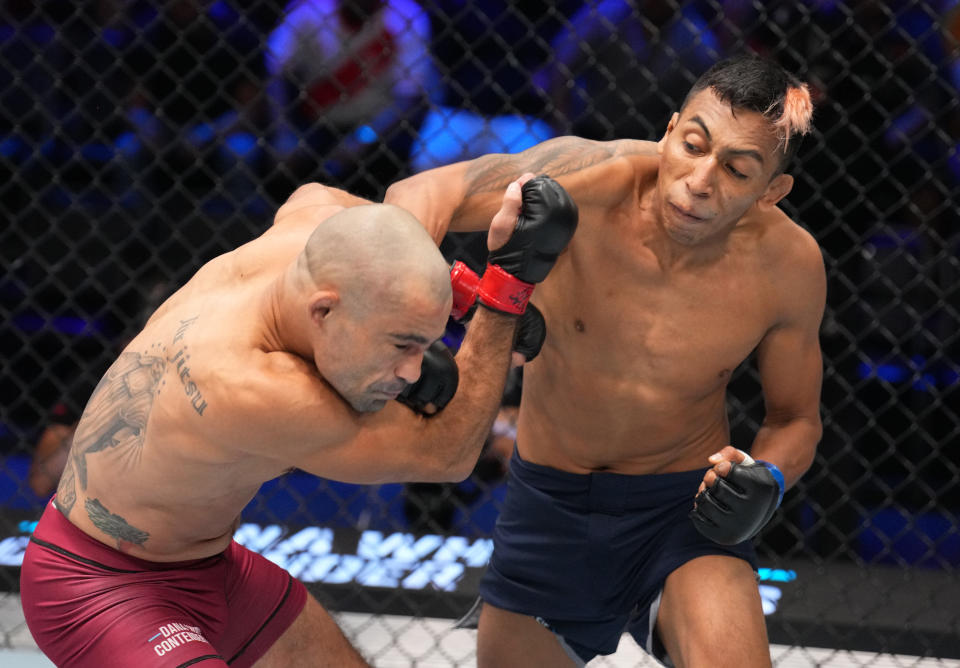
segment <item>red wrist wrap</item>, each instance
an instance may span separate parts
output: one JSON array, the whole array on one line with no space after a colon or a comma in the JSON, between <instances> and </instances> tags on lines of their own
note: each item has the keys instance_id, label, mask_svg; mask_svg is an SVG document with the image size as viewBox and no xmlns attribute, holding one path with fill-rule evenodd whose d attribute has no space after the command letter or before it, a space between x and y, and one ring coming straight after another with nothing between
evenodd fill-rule
<instances>
[{"instance_id":1,"label":"red wrist wrap","mask_svg":"<svg viewBox=\"0 0 960 668\"><path fill-rule=\"evenodd\" d=\"M534 285L520 280L497 265L488 264L479 285L478 295L482 303L486 306L506 313L520 315L524 312L533 291Z\"/></svg>"},{"instance_id":2,"label":"red wrist wrap","mask_svg":"<svg viewBox=\"0 0 960 668\"><path fill-rule=\"evenodd\" d=\"M476 295L480 281L479 276L461 261L457 261L452 265L450 273L453 296L453 303L451 315L455 320L461 320L473 305L476 299Z\"/></svg>"}]
</instances>

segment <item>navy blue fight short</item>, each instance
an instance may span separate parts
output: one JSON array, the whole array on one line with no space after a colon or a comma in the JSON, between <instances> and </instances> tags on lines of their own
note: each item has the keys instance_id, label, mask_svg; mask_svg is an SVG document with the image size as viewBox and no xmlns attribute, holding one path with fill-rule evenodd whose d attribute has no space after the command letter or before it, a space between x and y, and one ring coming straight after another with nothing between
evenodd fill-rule
<instances>
[{"instance_id":1,"label":"navy blue fight short","mask_svg":"<svg viewBox=\"0 0 960 668\"><path fill-rule=\"evenodd\" d=\"M652 632L665 578L688 560L705 555L730 555L746 560L756 569L755 553L749 541L733 546L721 546L700 535L687 515L706 469L654 475L627 475L611 473L577 474L523 461L515 449L511 459L506 498L494 530L494 552L480 585L480 598L499 608L534 617L558 635L584 663L599 654L613 654L625 629L630 632L641 647L661 661L666 661L666 652Z\"/></svg>"}]
</instances>

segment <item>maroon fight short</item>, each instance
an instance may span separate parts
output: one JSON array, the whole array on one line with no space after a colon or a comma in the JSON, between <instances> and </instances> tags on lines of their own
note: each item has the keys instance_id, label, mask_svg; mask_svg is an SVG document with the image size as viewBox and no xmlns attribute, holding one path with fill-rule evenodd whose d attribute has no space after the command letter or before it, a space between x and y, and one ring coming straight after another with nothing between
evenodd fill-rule
<instances>
[{"instance_id":1,"label":"maroon fight short","mask_svg":"<svg viewBox=\"0 0 960 668\"><path fill-rule=\"evenodd\" d=\"M68 521L51 501L47 507L26 550L21 573L21 597L28 628L42 651L57 665L80 668L215 666L248 667L264 655L304 608L307 595L305 587L278 566L234 542L222 553L208 558L170 563L153 562L128 556L88 536Z\"/></svg>"}]
</instances>

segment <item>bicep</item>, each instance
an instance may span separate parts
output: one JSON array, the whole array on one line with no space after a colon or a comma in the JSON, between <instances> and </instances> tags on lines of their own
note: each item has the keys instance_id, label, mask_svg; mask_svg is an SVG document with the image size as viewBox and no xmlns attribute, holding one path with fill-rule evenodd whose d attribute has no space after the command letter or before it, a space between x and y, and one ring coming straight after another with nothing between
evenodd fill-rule
<instances>
[{"instance_id":1,"label":"bicep","mask_svg":"<svg viewBox=\"0 0 960 668\"><path fill-rule=\"evenodd\" d=\"M431 478L439 460L431 455L431 449L420 447L426 420L392 400L380 412L357 414L318 376L310 371L306 362L277 354L272 354L279 358L273 365L273 370L231 392L231 402L219 401L231 415L223 415L214 425L218 438L228 447L273 460L282 468L296 467L318 476L349 483L364 484ZM212 397L209 402L212 410L215 401L224 397Z\"/></svg>"},{"instance_id":2,"label":"bicep","mask_svg":"<svg viewBox=\"0 0 960 668\"><path fill-rule=\"evenodd\" d=\"M417 480L429 481L442 471L439 461L435 463L428 448L422 447L422 439L416 438L426 418L419 416L396 402L391 401L379 412L362 415L355 423L355 428L339 439L300 457L294 465L308 472L329 479L356 484L376 484Z\"/></svg>"},{"instance_id":3,"label":"bicep","mask_svg":"<svg viewBox=\"0 0 960 668\"><path fill-rule=\"evenodd\" d=\"M791 290L785 291L781 301L785 310L781 322L767 333L757 350L757 357L767 414L771 418L814 417L819 420L819 405L823 371L819 332L825 305L826 282L822 262L817 254L808 265L809 270L794 283Z\"/></svg>"},{"instance_id":4,"label":"bicep","mask_svg":"<svg viewBox=\"0 0 960 668\"><path fill-rule=\"evenodd\" d=\"M776 421L784 421L800 417L819 418L819 406L822 377L822 358L818 336L800 328L778 328L768 333L757 352L757 359L765 403L767 418Z\"/></svg>"}]
</instances>

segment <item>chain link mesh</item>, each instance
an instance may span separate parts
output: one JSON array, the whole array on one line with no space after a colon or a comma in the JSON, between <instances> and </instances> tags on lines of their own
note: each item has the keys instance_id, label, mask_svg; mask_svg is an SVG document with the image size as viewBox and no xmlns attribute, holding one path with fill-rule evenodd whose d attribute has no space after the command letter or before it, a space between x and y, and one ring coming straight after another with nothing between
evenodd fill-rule
<instances>
[{"instance_id":1,"label":"chain link mesh","mask_svg":"<svg viewBox=\"0 0 960 668\"><path fill-rule=\"evenodd\" d=\"M17 589L16 548L55 484L72 424L104 369L154 308L205 261L263 232L279 204L302 182L317 179L378 200L389 183L410 173L489 152L516 152L552 136L658 139L693 79L718 58L746 50L771 55L810 83L818 103L815 134L804 143L792 172L797 182L784 208L818 238L828 265L829 293L822 337L826 365L823 392L824 435L813 466L758 541L762 562L775 573L765 600L780 608L768 617L772 641L794 648L777 653L778 666L805 646L959 658L960 470L960 209L957 204L960 175L960 16L953 0L762 2L744 0L557 2L387 0L380 20L370 18L378 3L305 0L289 4L264 0L140 2L132 0L86 2L5 0L0 15L0 307L0 559L0 599L7 608ZM331 528L334 550L397 555L375 538L412 536L405 547L429 555L431 545L410 541L431 534L465 563L484 550L503 495L503 464L494 456L501 434L465 484L355 487L294 473L266 485L244 514L250 539L301 577L327 573L313 591L333 609L373 613L347 625L353 638L369 636L373 661L398 653L400 665L470 665L474 654L449 645L453 632L424 618L453 618L469 607L469 597L442 590L469 591L479 562L449 573L433 552L432 572L396 564L376 576L369 560L320 566L322 536L296 533L302 527ZM757 374L745 363L731 383L730 413L735 443L749 443L763 416ZM449 235L442 247L448 258L481 263L483 240L475 235ZM24 638L22 623L0 614L0 647ZM849 651L851 666L875 661Z\"/></svg>"}]
</instances>

